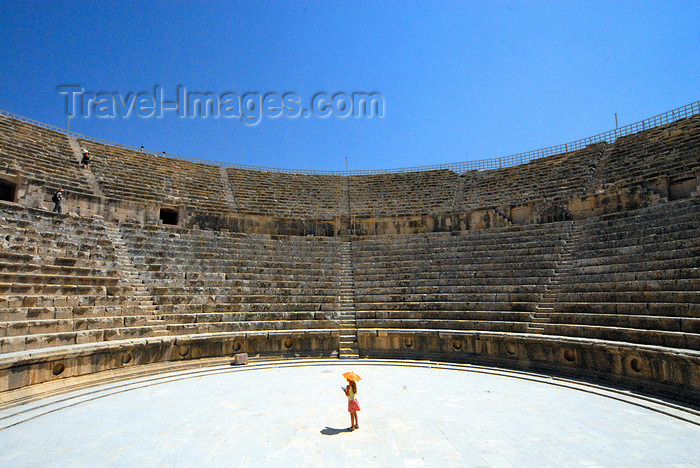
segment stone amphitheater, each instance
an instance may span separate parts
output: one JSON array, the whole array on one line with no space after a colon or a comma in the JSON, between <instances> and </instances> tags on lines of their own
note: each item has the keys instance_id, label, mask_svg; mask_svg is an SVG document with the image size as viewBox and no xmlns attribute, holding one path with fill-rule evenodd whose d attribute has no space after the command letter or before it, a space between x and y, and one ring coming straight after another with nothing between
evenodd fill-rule
<instances>
[{"instance_id":1,"label":"stone amphitheater","mask_svg":"<svg viewBox=\"0 0 700 468\"><path fill-rule=\"evenodd\" d=\"M483 168L445 166L410 170L321 173L254 168L159 155L74 134L2 111L0 119L0 409L17 407L98 383L220 364L246 352L252 366L299 361L330 365L431 363L511 372L591 385L684 409L700 424L700 199L700 103L694 103L627 129L511 163L506 159L485 161ZM51 195L61 186L66 194L63 214L52 213ZM88 148L95 158L87 171L80 168L81 148Z\"/></svg>"}]
</instances>

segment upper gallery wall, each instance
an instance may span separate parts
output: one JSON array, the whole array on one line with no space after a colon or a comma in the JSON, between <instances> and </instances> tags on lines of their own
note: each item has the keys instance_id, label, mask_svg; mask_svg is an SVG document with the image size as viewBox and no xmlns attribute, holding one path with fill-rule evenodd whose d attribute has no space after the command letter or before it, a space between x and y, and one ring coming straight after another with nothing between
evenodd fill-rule
<instances>
[{"instance_id":1,"label":"upper gallery wall","mask_svg":"<svg viewBox=\"0 0 700 468\"><path fill-rule=\"evenodd\" d=\"M52 193L62 186L66 194L65 211L85 216L101 215L107 219L136 222L151 222L252 233L337 236L342 235L400 234L441 231L457 231L574 219L625 210L689 196L697 191L700 160L700 106L695 103L683 108L685 117L677 119L674 111L638 124L626 133L598 136L565 145L506 158L402 170L325 173L242 167L157 155L76 135L7 113L0 113L0 171L3 199L36 208L51 209ZM88 170L80 168L81 148L87 148L94 157Z\"/></svg>"}]
</instances>

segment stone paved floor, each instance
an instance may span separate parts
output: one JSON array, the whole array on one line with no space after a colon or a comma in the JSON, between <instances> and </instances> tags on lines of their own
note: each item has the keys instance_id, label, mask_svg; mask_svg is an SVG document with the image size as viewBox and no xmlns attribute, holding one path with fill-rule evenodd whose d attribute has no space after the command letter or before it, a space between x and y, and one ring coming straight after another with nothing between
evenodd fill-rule
<instances>
[{"instance_id":1,"label":"stone paved floor","mask_svg":"<svg viewBox=\"0 0 700 468\"><path fill-rule=\"evenodd\" d=\"M286 364L238 367L219 366L110 383L0 411L0 467L42 466L242 466L416 467L631 466L700 466L700 418L697 414L677 412L689 422L640 406L634 398L621 401L604 396L606 392L582 391L557 384L553 379L525 378L523 374L460 367L390 366L361 361L350 363L330 362L292 366ZM349 423L341 373L352 369L362 376L358 397L361 403L360 429L351 433L345 430Z\"/></svg>"}]
</instances>

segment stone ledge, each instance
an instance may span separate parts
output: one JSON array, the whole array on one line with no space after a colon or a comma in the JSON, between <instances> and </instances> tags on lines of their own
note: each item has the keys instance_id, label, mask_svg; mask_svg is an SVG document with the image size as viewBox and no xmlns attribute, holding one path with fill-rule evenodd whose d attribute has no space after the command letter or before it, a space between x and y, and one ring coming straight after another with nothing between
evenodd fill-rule
<instances>
[{"instance_id":1,"label":"stone ledge","mask_svg":"<svg viewBox=\"0 0 700 468\"><path fill-rule=\"evenodd\" d=\"M102 342L9 353L0 355L0 393L36 384L110 370L152 363L232 356L237 353L245 352L252 356L308 357L329 357L338 351L340 329L301 329L297 330L269 330L242 332L153 337Z\"/></svg>"}]
</instances>

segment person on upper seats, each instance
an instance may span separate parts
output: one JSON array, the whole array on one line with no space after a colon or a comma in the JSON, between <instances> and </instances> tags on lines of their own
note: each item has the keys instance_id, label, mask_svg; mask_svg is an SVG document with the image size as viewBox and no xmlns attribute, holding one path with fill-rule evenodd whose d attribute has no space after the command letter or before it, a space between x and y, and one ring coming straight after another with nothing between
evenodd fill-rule
<instances>
[{"instance_id":1,"label":"person on upper seats","mask_svg":"<svg viewBox=\"0 0 700 468\"><path fill-rule=\"evenodd\" d=\"M81 161L81 165L83 169L87 169L88 168L91 157L89 150L88 150L84 148L82 150L83 157Z\"/></svg>"},{"instance_id":2,"label":"person on upper seats","mask_svg":"<svg viewBox=\"0 0 700 468\"><path fill-rule=\"evenodd\" d=\"M63 194L63 188L59 188L55 193L52 198L52 200L54 204L53 212L58 213L62 213L62 207L61 205L64 197Z\"/></svg>"}]
</instances>

